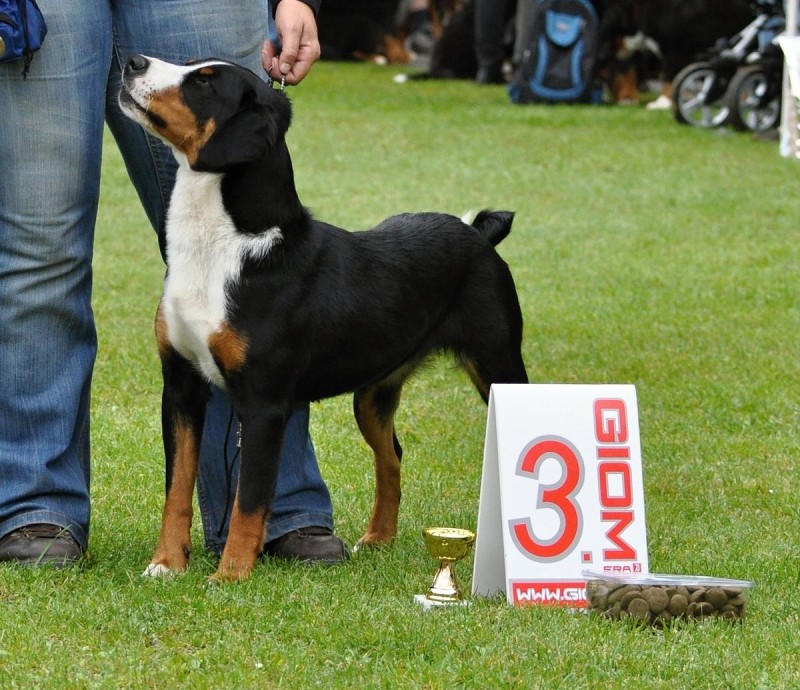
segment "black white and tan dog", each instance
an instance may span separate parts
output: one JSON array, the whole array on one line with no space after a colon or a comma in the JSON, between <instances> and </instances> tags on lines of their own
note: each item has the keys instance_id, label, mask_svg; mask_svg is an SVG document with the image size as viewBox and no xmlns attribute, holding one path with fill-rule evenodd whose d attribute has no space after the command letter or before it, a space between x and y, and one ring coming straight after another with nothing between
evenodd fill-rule
<instances>
[{"instance_id":1,"label":"black white and tan dog","mask_svg":"<svg viewBox=\"0 0 800 690\"><path fill-rule=\"evenodd\" d=\"M648 105L648 109L669 109L671 101L671 83L681 69L700 58L721 38L728 38L743 29L753 18L753 3L748 0L604 0L601 5L601 54L601 63L610 73L612 92L616 90L612 78L624 76L621 69L631 64L632 54L659 56L664 87L661 97ZM638 86L629 82L623 87L638 101ZM640 74L637 78L643 81L647 74Z\"/></svg>"},{"instance_id":2,"label":"black white and tan dog","mask_svg":"<svg viewBox=\"0 0 800 690\"><path fill-rule=\"evenodd\" d=\"M167 219L167 274L155 324L163 376L163 424L167 486L160 539L146 573L156 575L185 570L190 552L190 527L198 451L210 383L227 390L240 417L241 469L226 544L214 579L247 579L262 551L286 422L297 404L354 391L354 410L359 429L374 453L377 488L372 516L361 544L387 543L396 535L400 490L400 449L393 423L403 383L430 353L451 352L465 369L485 401L493 382L528 382L521 354L522 319L512 275L494 248L510 231L513 213L481 211L470 225L453 216L435 212L393 216L367 232L349 232L312 218L297 197L285 136L292 115L288 98L251 72L228 62L209 60L182 66L134 55L125 66L119 100L124 113L172 146L179 165Z\"/></svg>"}]
</instances>

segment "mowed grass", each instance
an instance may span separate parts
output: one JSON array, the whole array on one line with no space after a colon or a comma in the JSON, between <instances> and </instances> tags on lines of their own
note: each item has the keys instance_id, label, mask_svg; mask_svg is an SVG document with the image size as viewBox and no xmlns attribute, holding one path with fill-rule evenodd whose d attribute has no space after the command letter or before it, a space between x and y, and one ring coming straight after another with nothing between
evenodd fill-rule
<instances>
[{"instance_id":1,"label":"mowed grass","mask_svg":"<svg viewBox=\"0 0 800 690\"><path fill-rule=\"evenodd\" d=\"M273 688L783 688L800 687L800 610L798 462L800 439L798 185L800 162L779 157L776 145L724 130L700 131L677 125L669 114L621 107L522 107L509 105L503 89L456 82L392 83L390 69L320 63L302 86L289 90L296 110L290 140L300 197L320 218L358 231L401 211L440 210L458 214L485 207L516 210L515 228L499 249L514 273L525 318L524 355L533 383L634 383L638 390L651 570L755 580L745 624L701 623L656 633L552 608L512 608L499 598L476 601L468 608L424 614L411 600L428 586L434 570L419 533L425 525L476 527L486 410L464 376L444 359L429 366L407 387L397 426L406 452L400 535L392 547L357 554L348 564L327 570L263 561L248 582L236 586L208 587L215 560L203 552L198 519L192 567L184 576L161 581L140 578L157 537L164 483L159 420L160 376L151 327L163 273L156 242L109 138L96 245L94 299L100 342L93 401L93 529L86 567L58 572L0 567L0 688ZM352 544L366 525L373 487L371 460L351 418L349 398L313 405L313 437L336 508L337 532ZM469 588L472 556L457 567L462 584Z\"/></svg>"}]
</instances>

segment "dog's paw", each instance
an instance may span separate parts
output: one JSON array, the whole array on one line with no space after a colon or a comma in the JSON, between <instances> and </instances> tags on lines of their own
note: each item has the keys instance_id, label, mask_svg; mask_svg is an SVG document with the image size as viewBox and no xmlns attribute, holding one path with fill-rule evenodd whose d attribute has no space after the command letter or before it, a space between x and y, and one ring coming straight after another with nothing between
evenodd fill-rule
<instances>
[{"instance_id":1,"label":"dog's paw","mask_svg":"<svg viewBox=\"0 0 800 690\"><path fill-rule=\"evenodd\" d=\"M222 585L226 583L235 583L247 581L250 577L252 571L248 569L242 569L238 570L230 569L220 569L218 568L216 572L208 578L208 584L212 586Z\"/></svg>"},{"instance_id":2,"label":"dog's paw","mask_svg":"<svg viewBox=\"0 0 800 690\"><path fill-rule=\"evenodd\" d=\"M672 107L672 103L671 99L663 94L660 94L657 99L651 102L646 106L646 110L656 111L659 110L667 110Z\"/></svg>"},{"instance_id":3,"label":"dog's paw","mask_svg":"<svg viewBox=\"0 0 800 690\"><path fill-rule=\"evenodd\" d=\"M361 552L373 549L380 549L388 547L394 540L396 535L388 535L379 536L373 533L367 533L359 539L352 549L353 553Z\"/></svg>"},{"instance_id":4,"label":"dog's paw","mask_svg":"<svg viewBox=\"0 0 800 690\"><path fill-rule=\"evenodd\" d=\"M160 563L153 562L150 563L142 574L143 577L149 577L160 578L169 577L175 575L175 571Z\"/></svg>"},{"instance_id":5,"label":"dog's paw","mask_svg":"<svg viewBox=\"0 0 800 690\"><path fill-rule=\"evenodd\" d=\"M351 548L351 552L353 556L359 556L364 554L378 551L387 546L386 544L366 542L359 540Z\"/></svg>"}]
</instances>

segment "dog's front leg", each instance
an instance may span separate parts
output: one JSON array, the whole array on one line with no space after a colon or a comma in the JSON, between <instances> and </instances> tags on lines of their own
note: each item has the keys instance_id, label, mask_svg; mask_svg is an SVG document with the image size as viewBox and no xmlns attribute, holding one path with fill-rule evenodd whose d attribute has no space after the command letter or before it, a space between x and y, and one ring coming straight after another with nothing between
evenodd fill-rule
<instances>
[{"instance_id":1,"label":"dog's front leg","mask_svg":"<svg viewBox=\"0 0 800 690\"><path fill-rule=\"evenodd\" d=\"M218 567L212 579L218 581L238 581L248 579L263 549L266 532L266 522L271 508L277 476L283 438L288 415L281 410L260 404L254 414L247 406L241 407L241 463L237 491L231 515L228 537Z\"/></svg>"},{"instance_id":2,"label":"dog's front leg","mask_svg":"<svg viewBox=\"0 0 800 690\"><path fill-rule=\"evenodd\" d=\"M145 572L146 575L158 576L184 571L187 566L191 548L190 530L192 521L192 502L197 470L200 443L209 391L208 385L195 371L190 363L171 350L162 351L162 368L164 379L164 387L162 397L162 428L166 465L166 498L163 510L161 532L153 557Z\"/></svg>"}]
</instances>

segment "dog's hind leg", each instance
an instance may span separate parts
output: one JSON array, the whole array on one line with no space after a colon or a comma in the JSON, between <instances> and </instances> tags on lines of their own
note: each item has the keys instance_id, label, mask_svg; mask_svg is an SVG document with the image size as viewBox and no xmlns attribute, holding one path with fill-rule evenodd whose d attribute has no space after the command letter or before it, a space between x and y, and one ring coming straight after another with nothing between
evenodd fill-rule
<instances>
[{"instance_id":1,"label":"dog's hind leg","mask_svg":"<svg viewBox=\"0 0 800 690\"><path fill-rule=\"evenodd\" d=\"M457 360L467 372L471 380L485 402L488 402L491 385L495 383L528 383L527 372L519 348L508 345L489 354L485 351L474 351L470 353L460 353Z\"/></svg>"},{"instance_id":2,"label":"dog's hind leg","mask_svg":"<svg viewBox=\"0 0 800 690\"><path fill-rule=\"evenodd\" d=\"M356 391L354 398L354 413L361 433L374 454L376 486L374 503L368 528L357 544L357 548L366 545L377 545L389 542L396 536L401 492L401 465L402 449L397 439L394 424L394 415L399 404L402 381L385 381Z\"/></svg>"},{"instance_id":3,"label":"dog's hind leg","mask_svg":"<svg viewBox=\"0 0 800 690\"><path fill-rule=\"evenodd\" d=\"M521 351L523 331L523 321L512 277L505 266L495 264L491 272L475 280L465 294L463 303L470 307L460 309L454 316L449 329L458 335L449 348L456 356L457 360L467 372L484 401L488 402L491 385L496 383L515 384L528 384L528 377Z\"/></svg>"}]
</instances>

